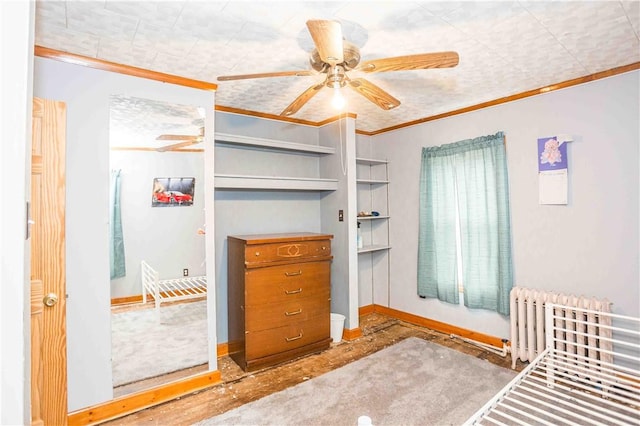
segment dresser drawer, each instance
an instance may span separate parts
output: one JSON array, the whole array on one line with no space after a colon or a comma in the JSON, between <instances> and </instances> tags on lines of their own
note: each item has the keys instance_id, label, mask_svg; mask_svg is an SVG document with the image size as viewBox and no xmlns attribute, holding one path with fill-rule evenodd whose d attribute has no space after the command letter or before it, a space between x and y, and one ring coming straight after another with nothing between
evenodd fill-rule
<instances>
[{"instance_id":1,"label":"dresser drawer","mask_svg":"<svg viewBox=\"0 0 640 426\"><path fill-rule=\"evenodd\" d=\"M248 267L252 267L263 263L287 261L302 261L319 257L331 256L331 247L330 240L318 240L316 241L306 241L286 242L262 244L250 245L245 246L245 261Z\"/></svg>"},{"instance_id":2,"label":"dresser drawer","mask_svg":"<svg viewBox=\"0 0 640 426\"><path fill-rule=\"evenodd\" d=\"M246 357L250 359L259 358L305 346L317 342L330 336L330 315L326 314L303 321L296 324L254 332L247 331L246 336Z\"/></svg>"},{"instance_id":3,"label":"dresser drawer","mask_svg":"<svg viewBox=\"0 0 640 426\"><path fill-rule=\"evenodd\" d=\"M253 332L273 328L277 328L303 322L310 319L325 316L330 317L330 307L328 302L329 294L328 290L325 298L314 297L278 303L256 306L246 310L246 330Z\"/></svg>"},{"instance_id":4,"label":"dresser drawer","mask_svg":"<svg viewBox=\"0 0 640 426\"><path fill-rule=\"evenodd\" d=\"M330 261L320 261L250 269L245 270L246 285L245 290L245 306L251 306L297 300L310 297L317 297L327 301L330 293Z\"/></svg>"}]
</instances>

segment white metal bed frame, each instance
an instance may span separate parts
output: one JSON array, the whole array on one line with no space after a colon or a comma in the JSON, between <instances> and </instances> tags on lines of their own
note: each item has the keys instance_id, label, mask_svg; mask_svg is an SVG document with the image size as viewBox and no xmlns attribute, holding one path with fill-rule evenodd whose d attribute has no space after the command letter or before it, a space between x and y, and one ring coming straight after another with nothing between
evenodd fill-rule
<instances>
[{"instance_id":1,"label":"white metal bed frame","mask_svg":"<svg viewBox=\"0 0 640 426\"><path fill-rule=\"evenodd\" d=\"M173 279L159 279L159 273L142 259L141 264L143 291L143 303L147 303L147 296L150 295L154 298L156 312L159 312L161 303L192 299L202 298L206 296L207 292L207 283L206 276L185 277Z\"/></svg>"},{"instance_id":2,"label":"white metal bed frame","mask_svg":"<svg viewBox=\"0 0 640 426\"><path fill-rule=\"evenodd\" d=\"M487 424L508 425L518 424L573 425L640 425L640 319L616 314L554 304L546 304L545 317L546 349L541 353L517 376L468 420L465 425Z\"/></svg>"}]
</instances>

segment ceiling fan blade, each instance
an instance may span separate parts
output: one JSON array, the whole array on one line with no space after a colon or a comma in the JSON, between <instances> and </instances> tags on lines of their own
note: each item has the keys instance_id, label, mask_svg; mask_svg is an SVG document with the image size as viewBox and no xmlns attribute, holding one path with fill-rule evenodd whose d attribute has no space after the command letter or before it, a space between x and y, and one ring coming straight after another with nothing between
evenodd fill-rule
<instances>
[{"instance_id":1,"label":"ceiling fan blade","mask_svg":"<svg viewBox=\"0 0 640 426\"><path fill-rule=\"evenodd\" d=\"M400 105L400 101L395 98L385 91L364 78L357 78L348 81L348 86L384 110L389 110L395 108Z\"/></svg>"},{"instance_id":2,"label":"ceiling fan blade","mask_svg":"<svg viewBox=\"0 0 640 426\"><path fill-rule=\"evenodd\" d=\"M183 141L192 139L196 139L200 136L186 135L178 135L164 134L157 137L156 140L176 140Z\"/></svg>"},{"instance_id":3,"label":"ceiling fan blade","mask_svg":"<svg viewBox=\"0 0 640 426\"><path fill-rule=\"evenodd\" d=\"M455 52L449 51L447 52L439 52L393 57L377 59L362 62L356 69L365 72L379 72L439 68L455 67L459 61L459 55Z\"/></svg>"},{"instance_id":4,"label":"ceiling fan blade","mask_svg":"<svg viewBox=\"0 0 640 426\"><path fill-rule=\"evenodd\" d=\"M310 20L306 23L320 57L323 61L331 65L335 65L344 62L343 41L343 37L340 23L336 21L322 20Z\"/></svg>"},{"instance_id":5,"label":"ceiling fan blade","mask_svg":"<svg viewBox=\"0 0 640 426\"><path fill-rule=\"evenodd\" d=\"M272 72L249 74L233 75L221 76L217 77L217 81L225 81L247 79L265 78L274 77L301 76L310 76L318 73L308 70L299 70L297 71L288 71Z\"/></svg>"},{"instance_id":6,"label":"ceiling fan blade","mask_svg":"<svg viewBox=\"0 0 640 426\"><path fill-rule=\"evenodd\" d=\"M156 148L156 151L161 152L172 151L181 148L199 143L202 141L202 138L198 137L182 142L174 144L164 146Z\"/></svg>"},{"instance_id":7,"label":"ceiling fan blade","mask_svg":"<svg viewBox=\"0 0 640 426\"><path fill-rule=\"evenodd\" d=\"M325 86L324 81L323 83L311 86L307 89L290 104L280 115L285 116L289 116L294 114L307 102L315 95Z\"/></svg>"}]
</instances>

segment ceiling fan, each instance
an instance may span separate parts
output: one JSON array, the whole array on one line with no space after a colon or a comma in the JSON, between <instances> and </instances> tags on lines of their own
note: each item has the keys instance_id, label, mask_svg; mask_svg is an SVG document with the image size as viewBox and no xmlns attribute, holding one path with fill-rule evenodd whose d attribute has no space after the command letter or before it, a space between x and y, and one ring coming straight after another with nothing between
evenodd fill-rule
<instances>
[{"instance_id":1,"label":"ceiling fan","mask_svg":"<svg viewBox=\"0 0 640 426\"><path fill-rule=\"evenodd\" d=\"M182 141L175 143L171 144L162 146L154 149L159 152L173 151L178 150L184 147L196 144L202 142L204 138L204 127L200 127L200 131L198 135L184 135L164 134L157 137L156 140L171 141Z\"/></svg>"},{"instance_id":2,"label":"ceiling fan","mask_svg":"<svg viewBox=\"0 0 640 426\"><path fill-rule=\"evenodd\" d=\"M322 83L312 85L307 89L282 111L281 116L289 116L294 114L325 86L338 90L346 85L382 109L387 110L393 109L400 105L400 101L384 90L364 78L350 78L347 72L352 71L368 73L454 67L459 63L459 54L450 51L410 55L369 60L361 62L360 52L357 46L343 39L341 24L337 21L327 20L309 20L306 24L315 45L310 55L311 70L285 71L238 75L218 76L217 81L224 81L272 77L327 75Z\"/></svg>"}]
</instances>

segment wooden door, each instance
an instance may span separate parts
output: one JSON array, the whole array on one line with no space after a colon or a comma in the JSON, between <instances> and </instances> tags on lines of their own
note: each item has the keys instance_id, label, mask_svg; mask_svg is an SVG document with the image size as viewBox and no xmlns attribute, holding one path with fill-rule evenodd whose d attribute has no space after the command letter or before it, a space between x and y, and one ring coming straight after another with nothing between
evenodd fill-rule
<instances>
[{"instance_id":1,"label":"wooden door","mask_svg":"<svg viewBox=\"0 0 640 426\"><path fill-rule=\"evenodd\" d=\"M31 176L31 226L31 314L32 318L31 333L31 373L32 425L67 425L66 313L65 230L65 175L66 107L65 103L34 98L33 105Z\"/></svg>"}]
</instances>

